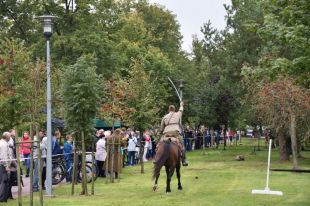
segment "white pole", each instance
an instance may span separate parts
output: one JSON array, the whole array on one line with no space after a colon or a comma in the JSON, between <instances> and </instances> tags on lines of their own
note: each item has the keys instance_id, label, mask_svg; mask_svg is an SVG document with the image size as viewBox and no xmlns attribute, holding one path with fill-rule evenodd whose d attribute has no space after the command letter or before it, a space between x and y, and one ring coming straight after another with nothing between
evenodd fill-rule
<instances>
[{"instance_id":1,"label":"white pole","mask_svg":"<svg viewBox=\"0 0 310 206\"><path fill-rule=\"evenodd\" d=\"M258 190L254 189L252 190L252 194L262 194L273 195L277 195L282 196L283 194L283 192L279 191L271 191L269 187L269 173L270 165L271 149L272 141L270 138L269 145L268 158L267 167L267 171L266 186L264 190Z\"/></svg>"},{"instance_id":2,"label":"white pole","mask_svg":"<svg viewBox=\"0 0 310 206\"><path fill-rule=\"evenodd\" d=\"M269 177L270 165L271 151L272 139L270 139L269 144L268 160L267 167L267 173L266 186L265 190L269 190Z\"/></svg>"}]
</instances>

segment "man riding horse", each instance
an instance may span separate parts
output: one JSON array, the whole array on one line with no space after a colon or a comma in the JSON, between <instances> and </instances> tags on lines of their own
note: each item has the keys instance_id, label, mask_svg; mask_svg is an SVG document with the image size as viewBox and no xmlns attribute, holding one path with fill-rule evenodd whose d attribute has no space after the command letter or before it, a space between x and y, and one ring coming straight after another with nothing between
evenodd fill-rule
<instances>
[{"instance_id":1,"label":"man riding horse","mask_svg":"<svg viewBox=\"0 0 310 206\"><path fill-rule=\"evenodd\" d=\"M163 138L176 138L176 140L181 144L181 148L182 158L181 156L183 166L188 166L188 164L186 160L184 143L182 135L181 123L181 119L183 112L183 108L184 104L182 100L180 103L179 111L177 113L174 105L170 105L169 108L169 113L164 116L161 122L161 132L163 135L162 139Z\"/></svg>"}]
</instances>

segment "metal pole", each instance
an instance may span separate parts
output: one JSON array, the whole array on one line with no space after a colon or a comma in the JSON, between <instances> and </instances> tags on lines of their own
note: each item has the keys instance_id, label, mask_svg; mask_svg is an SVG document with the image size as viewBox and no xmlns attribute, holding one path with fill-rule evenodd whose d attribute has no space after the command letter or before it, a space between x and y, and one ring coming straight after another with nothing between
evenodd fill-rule
<instances>
[{"instance_id":1,"label":"metal pole","mask_svg":"<svg viewBox=\"0 0 310 206\"><path fill-rule=\"evenodd\" d=\"M51 111L51 100L52 102L51 93L51 82L50 61L50 41L47 37L46 49L47 59L47 66L46 64L47 72L47 153L46 164L47 162L46 169L46 195L48 196L52 196L52 138Z\"/></svg>"}]
</instances>

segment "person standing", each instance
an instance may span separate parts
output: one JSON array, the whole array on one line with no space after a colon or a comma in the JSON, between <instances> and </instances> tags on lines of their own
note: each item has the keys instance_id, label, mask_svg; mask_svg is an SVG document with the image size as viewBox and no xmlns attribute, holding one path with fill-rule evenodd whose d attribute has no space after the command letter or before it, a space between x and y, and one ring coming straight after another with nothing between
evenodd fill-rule
<instances>
[{"instance_id":1,"label":"person standing","mask_svg":"<svg viewBox=\"0 0 310 206\"><path fill-rule=\"evenodd\" d=\"M17 165L16 160L12 160L15 159L16 159L16 153L15 136L15 131L16 130L12 129L8 132L10 133L10 137L8 143L9 149L9 153L10 159L12 159L10 166L10 171L8 177L8 199L13 199L12 190L11 190L14 183L15 182L17 182Z\"/></svg>"},{"instance_id":2,"label":"person standing","mask_svg":"<svg viewBox=\"0 0 310 206\"><path fill-rule=\"evenodd\" d=\"M29 177L30 163L31 144L30 142L31 140L30 136L28 131L24 131L23 134L21 141L20 147L20 151L19 151L22 155L25 161L26 169L26 177Z\"/></svg>"},{"instance_id":3,"label":"person standing","mask_svg":"<svg viewBox=\"0 0 310 206\"><path fill-rule=\"evenodd\" d=\"M184 142L185 148L188 152L189 151L192 149L191 146L191 142L193 138L193 132L191 128L189 127L191 126L187 126L184 133L185 135Z\"/></svg>"},{"instance_id":4,"label":"person standing","mask_svg":"<svg viewBox=\"0 0 310 206\"><path fill-rule=\"evenodd\" d=\"M99 135L100 139L97 141L96 146L96 150L95 157L97 164L97 165L99 172L99 177L105 177L104 164L107 155L106 148L106 143L105 136L103 135Z\"/></svg>"},{"instance_id":5,"label":"person standing","mask_svg":"<svg viewBox=\"0 0 310 206\"><path fill-rule=\"evenodd\" d=\"M37 148L38 142L35 141L39 141L41 153L41 157L46 157L46 152L47 146L42 140L45 136L45 134L43 130L42 129L39 133L39 140L37 136L34 137L34 149L33 154L34 160L34 164L33 187L33 192L38 192L39 190L39 181L38 170L39 172L38 163L38 152ZM43 158L41 160L41 168L40 168L42 172L42 190L43 188L43 187L45 179L43 181L43 167L45 167L45 162ZM45 178L45 175L44 176Z\"/></svg>"},{"instance_id":6,"label":"person standing","mask_svg":"<svg viewBox=\"0 0 310 206\"><path fill-rule=\"evenodd\" d=\"M53 158L57 158L57 155L59 155L63 153L63 152L60 145L60 140L61 134L59 130L56 130L54 133L54 137L52 139L52 152Z\"/></svg>"},{"instance_id":7,"label":"person standing","mask_svg":"<svg viewBox=\"0 0 310 206\"><path fill-rule=\"evenodd\" d=\"M41 140L40 145L41 149L42 153L41 152L42 168L42 190L43 190L47 189L45 188L46 172L46 164L47 148L47 138L45 130L42 130L39 132L40 142Z\"/></svg>"},{"instance_id":8,"label":"person standing","mask_svg":"<svg viewBox=\"0 0 310 206\"><path fill-rule=\"evenodd\" d=\"M11 136L9 132L4 132L0 141L0 202L7 202L9 192L8 189L9 189L8 184L8 174L10 171L10 166L11 162L10 159L8 140L9 142L10 136Z\"/></svg>"},{"instance_id":9,"label":"person standing","mask_svg":"<svg viewBox=\"0 0 310 206\"><path fill-rule=\"evenodd\" d=\"M128 148L127 146L128 152L128 164L132 166L135 164L135 158L137 142L137 139L133 131L132 131L129 136L128 143Z\"/></svg>"},{"instance_id":10,"label":"person standing","mask_svg":"<svg viewBox=\"0 0 310 206\"><path fill-rule=\"evenodd\" d=\"M10 139L8 143L10 148L11 148L13 155L13 156L11 157L16 158L16 140L15 135L16 137L16 133L15 129L12 129L8 132L10 132Z\"/></svg>"},{"instance_id":11,"label":"person standing","mask_svg":"<svg viewBox=\"0 0 310 206\"><path fill-rule=\"evenodd\" d=\"M147 158L149 156L147 156L151 141L150 134L149 136L149 131L147 131L149 130L145 131L144 136L144 140L145 144L144 145L143 162L147 162L148 161Z\"/></svg>"},{"instance_id":12,"label":"person standing","mask_svg":"<svg viewBox=\"0 0 310 206\"><path fill-rule=\"evenodd\" d=\"M72 180L72 174L68 172L71 167L72 167L73 163L73 137L71 135L67 135L66 137L66 141L64 145L64 156L66 171L66 182L71 182Z\"/></svg>"}]
</instances>

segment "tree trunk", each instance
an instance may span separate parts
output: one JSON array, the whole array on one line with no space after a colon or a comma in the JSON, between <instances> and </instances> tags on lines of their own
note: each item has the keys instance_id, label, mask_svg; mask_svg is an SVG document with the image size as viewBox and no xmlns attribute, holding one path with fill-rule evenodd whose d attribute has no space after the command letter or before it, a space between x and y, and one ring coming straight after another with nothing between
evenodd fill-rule
<instances>
[{"instance_id":1,"label":"tree trunk","mask_svg":"<svg viewBox=\"0 0 310 206\"><path fill-rule=\"evenodd\" d=\"M92 154L91 152L92 158L92 182L91 191L91 195L94 195L94 183L95 179L94 176L95 168L94 163L95 165L94 158L94 144L92 141Z\"/></svg>"},{"instance_id":2,"label":"tree trunk","mask_svg":"<svg viewBox=\"0 0 310 206\"><path fill-rule=\"evenodd\" d=\"M279 145L280 159L281 161L285 161L289 160L289 153L287 149L287 141L286 137L283 132L280 132L278 136L279 140Z\"/></svg>"},{"instance_id":3,"label":"tree trunk","mask_svg":"<svg viewBox=\"0 0 310 206\"><path fill-rule=\"evenodd\" d=\"M144 150L143 137L143 133L141 129L140 130L140 145L139 152L139 156L141 167L141 174L145 173L144 172L144 167L143 156Z\"/></svg>"},{"instance_id":4,"label":"tree trunk","mask_svg":"<svg viewBox=\"0 0 310 206\"><path fill-rule=\"evenodd\" d=\"M226 150L226 146L227 142L226 144L227 140L227 126L225 123L224 128L224 135L223 133L224 137L224 150Z\"/></svg>"},{"instance_id":5,"label":"tree trunk","mask_svg":"<svg viewBox=\"0 0 310 206\"><path fill-rule=\"evenodd\" d=\"M292 111L291 115L290 128L291 146L292 150L293 166L293 169L298 169L298 157L297 146L296 129L296 117L294 113Z\"/></svg>"},{"instance_id":6,"label":"tree trunk","mask_svg":"<svg viewBox=\"0 0 310 206\"><path fill-rule=\"evenodd\" d=\"M82 160L82 190L81 195L86 195L86 196L88 195L87 186L86 169L86 157L85 140L84 131L82 131Z\"/></svg>"}]
</instances>

